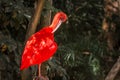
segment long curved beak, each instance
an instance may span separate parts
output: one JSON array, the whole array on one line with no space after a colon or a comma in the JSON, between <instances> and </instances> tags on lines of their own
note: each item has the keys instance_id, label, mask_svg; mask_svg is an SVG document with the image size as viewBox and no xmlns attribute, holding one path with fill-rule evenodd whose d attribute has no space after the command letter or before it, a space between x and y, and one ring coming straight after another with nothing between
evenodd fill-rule
<instances>
[{"instance_id":1,"label":"long curved beak","mask_svg":"<svg viewBox=\"0 0 120 80\"><path fill-rule=\"evenodd\" d=\"M62 23L62 19L61 21L60 19L57 25L53 31L51 32L53 33L59 28Z\"/></svg>"}]
</instances>

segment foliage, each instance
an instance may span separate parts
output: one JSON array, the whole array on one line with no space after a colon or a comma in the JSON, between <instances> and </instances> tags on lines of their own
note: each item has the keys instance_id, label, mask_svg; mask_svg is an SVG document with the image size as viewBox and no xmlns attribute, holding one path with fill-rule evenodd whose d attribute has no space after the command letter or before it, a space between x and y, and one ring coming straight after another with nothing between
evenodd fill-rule
<instances>
[{"instance_id":1,"label":"foliage","mask_svg":"<svg viewBox=\"0 0 120 80\"><path fill-rule=\"evenodd\" d=\"M66 27L64 27L60 30L59 34L56 34L56 40L58 41L59 45L59 49L57 53L59 57L63 60L61 61L64 67L66 67L67 71L70 76L70 80L104 80L106 74L109 70L116 59L114 58L115 56L109 53L107 49L107 45L106 41L103 41L101 42L100 38L99 38L102 33L102 29L101 29L103 17L104 17L103 4L103 0L96 1L94 0L84 1L86 0L66 0L64 5L64 9L63 10L63 6L55 6L60 8L68 14L68 20L66 24L65 23ZM111 64L111 65L108 64L112 63ZM62 3L61 5L63 5Z\"/></svg>"},{"instance_id":2,"label":"foliage","mask_svg":"<svg viewBox=\"0 0 120 80\"><path fill-rule=\"evenodd\" d=\"M45 7L42 13L43 16L45 16L44 13L46 10L50 10L54 13L61 10L67 13L68 17L68 21L64 24L62 26L55 34L56 40L59 46L58 50L54 58L49 61L48 62L49 67L50 66L48 71L50 72L48 76L52 75L52 72L56 72L60 75L62 70L62 75L64 76L64 80L104 80L104 78L114 62L117 55L110 54L107 49L107 46L105 41L100 41L99 36L102 32L101 26L104 15L103 6L104 3L103 0L98 0L100 1L94 0L53 0L53 6L52 6L48 3L46 3ZM10 78L5 80L20 80L20 75L19 66L20 62L21 54L24 44L24 40L27 29L27 26L32 14L33 14L34 0L1 0L0 3L0 64L1 62L0 70L2 70L6 72L1 76L6 77ZM17 77L13 79L13 76ZM6 67L1 67L1 66L5 66Z\"/></svg>"},{"instance_id":3,"label":"foliage","mask_svg":"<svg viewBox=\"0 0 120 80\"><path fill-rule=\"evenodd\" d=\"M20 64L21 54L23 47L24 39L28 23L28 19L23 11L23 6L21 6L21 2L18 2L20 3L10 0L1 0L0 3L0 57L1 69L0 73L2 73L1 78L1 79L8 80L16 80L16 79L20 80L20 73L19 68Z\"/></svg>"}]
</instances>

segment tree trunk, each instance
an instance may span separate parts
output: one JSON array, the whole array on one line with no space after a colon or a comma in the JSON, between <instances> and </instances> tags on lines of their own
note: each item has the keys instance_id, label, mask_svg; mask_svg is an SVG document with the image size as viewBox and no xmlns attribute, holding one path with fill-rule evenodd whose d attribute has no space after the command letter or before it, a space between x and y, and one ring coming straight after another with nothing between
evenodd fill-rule
<instances>
[{"instance_id":1,"label":"tree trunk","mask_svg":"<svg viewBox=\"0 0 120 80\"><path fill-rule=\"evenodd\" d=\"M105 15L103 21L102 27L104 34L105 35L103 35L107 42L108 47L108 51L111 51L118 50L117 46L118 48L118 36L115 35L117 35L116 31L118 22L116 22L116 19L119 17L116 17L120 15L118 14L119 10L118 6L119 7L118 5L118 1L104 0L105 6L104 4L105 8L104 6Z\"/></svg>"},{"instance_id":2,"label":"tree trunk","mask_svg":"<svg viewBox=\"0 0 120 80\"><path fill-rule=\"evenodd\" d=\"M105 12L105 16L103 20L103 23L102 28L104 33L103 37L104 36L107 42L108 48L108 52L114 51L118 51L119 50L119 46L120 46L118 42L119 42L119 36L117 36L118 34L118 32L115 32L118 30L119 32L118 27L120 27L119 24L120 16L119 18L120 14L119 16L120 9L118 8L120 7L119 3L120 1L118 0L113 0L115 1L111 0L104 0L105 4L104 10ZM119 57L116 63L115 63L106 77L105 80L114 80L114 79L119 71L120 69L120 57Z\"/></svg>"},{"instance_id":3,"label":"tree trunk","mask_svg":"<svg viewBox=\"0 0 120 80\"><path fill-rule=\"evenodd\" d=\"M40 18L41 14L44 4L45 0L38 0L37 5L35 9L35 12L28 26L28 28L25 41L26 42L29 37L36 31L37 25ZM33 80L32 77L32 72L30 68L26 69L25 68L22 72L21 70L21 76L22 80Z\"/></svg>"},{"instance_id":4,"label":"tree trunk","mask_svg":"<svg viewBox=\"0 0 120 80\"><path fill-rule=\"evenodd\" d=\"M42 20L40 23L41 26L45 27L50 25L51 23L51 17L52 19L51 15L52 17L52 12L53 11L49 10L44 9L46 10L42 9L44 10L44 14L45 15L41 16ZM44 80L48 80L48 78L47 74L48 74L47 70L47 66L48 66L46 62L44 62L43 64L42 62L41 69L41 74L44 78ZM52 0L46 0L45 5L46 8L47 6L48 3L51 7L52 5Z\"/></svg>"}]
</instances>

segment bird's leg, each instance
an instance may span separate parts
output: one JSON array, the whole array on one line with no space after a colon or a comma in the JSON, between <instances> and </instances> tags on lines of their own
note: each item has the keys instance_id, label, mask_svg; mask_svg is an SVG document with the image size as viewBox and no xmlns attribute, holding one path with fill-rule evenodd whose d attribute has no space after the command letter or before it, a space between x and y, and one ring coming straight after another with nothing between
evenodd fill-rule
<instances>
[{"instance_id":1,"label":"bird's leg","mask_svg":"<svg viewBox=\"0 0 120 80\"><path fill-rule=\"evenodd\" d=\"M38 67L38 76L40 79L41 75L41 64L39 64Z\"/></svg>"},{"instance_id":2,"label":"bird's leg","mask_svg":"<svg viewBox=\"0 0 120 80\"><path fill-rule=\"evenodd\" d=\"M34 80L42 80L41 77L42 79L41 72L41 64L39 64L38 67L38 76L33 79Z\"/></svg>"}]
</instances>

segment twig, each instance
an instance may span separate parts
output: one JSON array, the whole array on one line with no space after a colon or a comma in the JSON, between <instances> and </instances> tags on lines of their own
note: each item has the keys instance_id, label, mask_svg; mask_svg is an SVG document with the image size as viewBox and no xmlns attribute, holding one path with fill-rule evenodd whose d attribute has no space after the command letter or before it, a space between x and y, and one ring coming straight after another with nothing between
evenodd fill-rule
<instances>
[{"instance_id":1,"label":"twig","mask_svg":"<svg viewBox=\"0 0 120 80\"><path fill-rule=\"evenodd\" d=\"M105 79L106 80L114 80L114 79L119 71L120 69L120 55L117 61L113 66L108 74Z\"/></svg>"}]
</instances>

